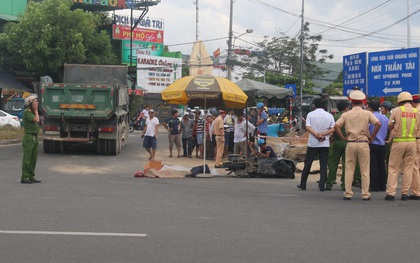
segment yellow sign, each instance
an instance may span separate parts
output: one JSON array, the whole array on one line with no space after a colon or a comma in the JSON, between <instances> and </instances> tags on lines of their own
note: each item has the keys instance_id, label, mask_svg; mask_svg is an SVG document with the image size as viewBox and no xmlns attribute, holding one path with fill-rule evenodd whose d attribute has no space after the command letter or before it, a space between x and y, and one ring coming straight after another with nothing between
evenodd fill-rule
<instances>
[{"instance_id":1,"label":"yellow sign","mask_svg":"<svg viewBox=\"0 0 420 263\"><path fill-rule=\"evenodd\" d=\"M213 79L195 78L194 80L194 84L201 87L207 87L213 85L215 82L215 80Z\"/></svg>"}]
</instances>

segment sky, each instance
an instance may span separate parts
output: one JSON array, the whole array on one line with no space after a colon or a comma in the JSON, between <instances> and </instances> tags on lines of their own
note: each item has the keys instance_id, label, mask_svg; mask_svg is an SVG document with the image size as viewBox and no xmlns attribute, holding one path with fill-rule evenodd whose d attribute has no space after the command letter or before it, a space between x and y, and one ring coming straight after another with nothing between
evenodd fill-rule
<instances>
[{"instance_id":1,"label":"sky","mask_svg":"<svg viewBox=\"0 0 420 263\"><path fill-rule=\"evenodd\" d=\"M407 28L411 30L410 47L420 47L420 0L304 0L304 21L310 23L310 35L322 35L323 39L320 43L320 49L327 49L329 54L334 54L334 59L330 62L342 62L342 56L362 52L371 52L404 48L408 47ZM151 7L146 17L155 18L163 18L165 25L165 44L169 46L170 51L180 51L184 54L191 54L192 44L196 39L196 5L194 1L198 1L199 13L198 35L200 40L205 41L208 52L211 54L220 47L222 55L226 55L229 29L230 0L161 0L160 4ZM235 0L233 6L233 32L235 48L246 48L257 50L256 42L261 42L266 35L270 38L285 35L292 38L299 35L301 24L302 0ZM248 29L253 29L253 33L241 35ZM409 22L409 28L407 21L408 12L410 13Z\"/></svg>"}]
</instances>

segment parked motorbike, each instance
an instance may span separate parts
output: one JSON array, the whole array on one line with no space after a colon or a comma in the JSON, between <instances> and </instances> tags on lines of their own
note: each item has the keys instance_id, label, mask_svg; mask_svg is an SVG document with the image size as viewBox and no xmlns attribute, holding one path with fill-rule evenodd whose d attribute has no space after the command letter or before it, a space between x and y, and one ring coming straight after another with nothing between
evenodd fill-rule
<instances>
[{"instance_id":1,"label":"parked motorbike","mask_svg":"<svg viewBox=\"0 0 420 263\"><path fill-rule=\"evenodd\" d=\"M129 132L131 133L135 131L133 130L143 130L142 119L141 117L134 117L133 119L129 121Z\"/></svg>"}]
</instances>

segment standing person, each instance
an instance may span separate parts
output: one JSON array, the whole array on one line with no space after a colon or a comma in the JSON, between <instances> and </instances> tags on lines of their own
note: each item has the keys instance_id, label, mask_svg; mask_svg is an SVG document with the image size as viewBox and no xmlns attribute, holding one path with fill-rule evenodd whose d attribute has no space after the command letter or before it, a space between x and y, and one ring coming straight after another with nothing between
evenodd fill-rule
<instances>
[{"instance_id":1,"label":"standing person","mask_svg":"<svg viewBox=\"0 0 420 263\"><path fill-rule=\"evenodd\" d=\"M255 126L248 121L246 121L243 115L243 112L237 114L237 119L234 126L234 149L233 153L236 154L240 154L244 156L247 154L247 149L246 138L247 140L246 128L247 122L248 124L248 132L252 134L255 129Z\"/></svg>"},{"instance_id":2,"label":"standing person","mask_svg":"<svg viewBox=\"0 0 420 263\"><path fill-rule=\"evenodd\" d=\"M362 107L366 96L361 90L355 90L350 93L349 97L352 105L352 109L344 113L335 124L335 131L341 139L347 141L346 153L345 190L343 200L351 200L354 194L352 190L352 185L356 164L358 162L360 166L362 179L361 187L363 200L367 201L370 200L369 186L370 182L370 154L369 143L376 137L381 125L380 121L374 116L372 112L364 110ZM368 126L369 123L376 125L372 134L369 133ZM340 128L344 126L347 135L345 138Z\"/></svg>"},{"instance_id":3,"label":"standing person","mask_svg":"<svg viewBox=\"0 0 420 263\"><path fill-rule=\"evenodd\" d=\"M185 114L181 123L182 137L183 153L183 157L193 158L192 157L193 141L192 137L194 126L194 121L188 117L190 116Z\"/></svg>"},{"instance_id":4,"label":"standing person","mask_svg":"<svg viewBox=\"0 0 420 263\"><path fill-rule=\"evenodd\" d=\"M342 164L341 188L344 192L345 188L345 183L344 185L345 177L345 154L347 142L339 137L337 133L333 133L333 142L330 148L329 163L329 167L328 175L326 183L326 190L331 190L333 185L336 180L336 176L339 162L341 158ZM337 106L339 113L335 114L333 118L335 122L341 117L344 112L348 111L348 101L339 101ZM340 129L345 137L346 135L344 127Z\"/></svg>"},{"instance_id":5,"label":"standing person","mask_svg":"<svg viewBox=\"0 0 420 263\"><path fill-rule=\"evenodd\" d=\"M267 114L264 109L264 103L260 102L256 104L257 114L257 119L256 126L258 127L257 129L257 133L262 136L266 136L268 128L267 117L268 119ZM257 139L259 139L258 137Z\"/></svg>"},{"instance_id":6,"label":"standing person","mask_svg":"<svg viewBox=\"0 0 420 263\"><path fill-rule=\"evenodd\" d=\"M211 115L207 115L206 118L206 137L205 141L206 145L206 155L208 160L212 160L215 158L214 153L214 149L212 146L212 134L211 127L213 123L213 120Z\"/></svg>"},{"instance_id":7,"label":"standing person","mask_svg":"<svg viewBox=\"0 0 420 263\"><path fill-rule=\"evenodd\" d=\"M145 128L144 126L143 132L141 137L144 138L143 142L143 146L150 155L149 160L154 161L155 159L155 155L157 147L157 138L159 125L159 121L157 117L154 117L155 113L153 109L149 109L149 118L146 119Z\"/></svg>"},{"instance_id":8,"label":"standing person","mask_svg":"<svg viewBox=\"0 0 420 263\"><path fill-rule=\"evenodd\" d=\"M388 131L388 118L380 113L379 112L379 103L375 101L370 101L367 106L367 110L371 111L374 115L381 123L381 127L376 136L372 142L369 146L370 150L370 191L386 191L387 176L385 167L385 163L386 149L385 142ZM374 126L371 124L369 124L369 132L372 134L374 130Z\"/></svg>"},{"instance_id":9,"label":"standing person","mask_svg":"<svg viewBox=\"0 0 420 263\"><path fill-rule=\"evenodd\" d=\"M146 121L149 117L149 114L150 108L147 104L145 108L146 109L143 109L141 113L143 116L142 120L141 127L144 129Z\"/></svg>"},{"instance_id":10,"label":"standing person","mask_svg":"<svg viewBox=\"0 0 420 263\"><path fill-rule=\"evenodd\" d=\"M211 119L212 117L212 122L210 126L211 140L212 144L211 145L213 150L214 158L216 157L217 148L216 147L216 136L214 128L215 119L217 118L217 112L212 112Z\"/></svg>"},{"instance_id":11,"label":"standing person","mask_svg":"<svg viewBox=\"0 0 420 263\"><path fill-rule=\"evenodd\" d=\"M388 101L384 101L380 106L381 115L382 114L384 115L389 119L391 115L391 111L393 107L392 103ZM386 154L385 158L386 164L386 174L388 174L389 158L390 151L392 143L392 140L389 139L390 132L388 131L386 139ZM387 126L388 128L388 125Z\"/></svg>"},{"instance_id":12,"label":"standing person","mask_svg":"<svg viewBox=\"0 0 420 263\"><path fill-rule=\"evenodd\" d=\"M199 158L203 158L204 144L204 121L204 117L201 116L201 113L199 109L198 108L195 112L196 120L196 131L197 137L196 144L197 142L196 148L197 146L197 152L196 157Z\"/></svg>"},{"instance_id":13,"label":"standing person","mask_svg":"<svg viewBox=\"0 0 420 263\"><path fill-rule=\"evenodd\" d=\"M166 120L163 124L165 128L169 133L168 135L169 141L169 151L170 153L169 158L173 157L172 153L174 143L175 145L178 153L177 157L180 158L181 143L180 134L180 122L178 118L178 113L177 109L172 111L172 116Z\"/></svg>"},{"instance_id":14,"label":"standing person","mask_svg":"<svg viewBox=\"0 0 420 263\"><path fill-rule=\"evenodd\" d=\"M308 145L306 154L300 183L297 187L302 190L306 190L307 179L313 162L316 156L319 155L320 169L320 178L318 185L320 191L325 191L325 185L327 177L327 169L329 149L329 135L334 132L334 125L335 123L332 115L324 110L326 103L326 101L320 98L312 100L316 109L308 114L306 120L306 129L310 134L308 140Z\"/></svg>"},{"instance_id":15,"label":"standing person","mask_svg":"<svg viewBox=\"0 0 420 263\"><path fill-rule=\"evenodd\" d=\"M219 110L219 116L215 119L213 127L216 138L216 150L217 148L216 155L215 168L222 168L223 163L222 160L225 142L224 125L224 119L226 115L226 111L222 110Z\"/></svg>"},{"instance_id":16,"label":"standing person","mask_svg":"<svg viewBox=\"0 0 420 263\"><path fill-rule=\"evenodd\" d=\"M418 129L416 136L416 156L414 164L412 180L411 186L411 190L412 194L409 197L410 200L420 200L420 158L419 160L420 152L420 129ZM420 112L419 94L416 94L412 96L413 101L412 105Z\"/></svg>"},{"instance_id":17,"label":"standing person","mask_svg":"<svg viewBox=\"0 0 420 263\"><path fill-rule=\"evenodd\" d=\"M22 169L21 184L27 184L39 183L42 181L35 179L35 170L37 162L39 141L38 143L38 136L40 129L39 121L38 104L37 95L34 94L29 96L25 100L25 108L23 115L23 125L25 133L22 139L23 153L22 165Z\"/></svg>"},{"instance_id":18,"label":"standing person","mask_svg":"<svg viewBox=\"0 0 420 263\"><path fill-rule=\"evenodd\" d=\"M187 114L185 115L188 115L191 120L194 120L195 117L193 111L192 113L191 108L187 108Z\"/></svg>"},{"instance_id":19,"label":"standing person","mask_svg":"<svg viewBox=\"0 0 420 263\"><path fill-rule=\"evenodd\" d=\"M224 122L225 120L225 125L229 126L227 128L228 135L227 142L228 140L227 154L233 153L234 147L234 125L236 120L236 116L234 115L234 111L231 109L226 116Z\"/></svg>"},{"instance_id":20,"label":"standing person","mask_svg":"<svg viewBox=\"0 0 420 263\"><path fill-rule=\"evenodd\" d=\"M419 132L420 116L419 111L411 105L412 101L412 97L410 93L406 92L401 92L397 98L399 106L393 110L389 119L388 126L389 130L391 130L391 135L393 139L393 143L391 148L389 165L388 170L388 179L385 200L391 201L395 201L396 190L398 183L398 175L402 163L403 174L402 183L401 200L406 201L408 200L408 193L411 186L415 158L419 158L416 155L416 137L418 130Z\"/></svg>"}]
</instances>

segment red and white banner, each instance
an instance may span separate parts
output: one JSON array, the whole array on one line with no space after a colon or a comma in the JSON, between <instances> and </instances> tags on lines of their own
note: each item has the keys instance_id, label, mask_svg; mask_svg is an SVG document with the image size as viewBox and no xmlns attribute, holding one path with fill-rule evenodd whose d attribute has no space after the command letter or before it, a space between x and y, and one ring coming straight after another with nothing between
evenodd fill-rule
<instances>
[{"instance_id":1,"label":"red and white banner","mask_svg":"<svg viewBox=\"0 0 420 263\"><path fill-rule=\"evenodd\" d=\"M139 41L153 43L163 43L164 39L164 31L162 30L145 29L139 28L135 28L133 31L133 41ZM130 27L127 26L113 25L112 35L113 39L130 40L130 34L131 32Z\"/></svg>"}]
</instances>

